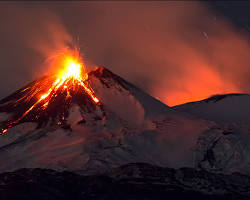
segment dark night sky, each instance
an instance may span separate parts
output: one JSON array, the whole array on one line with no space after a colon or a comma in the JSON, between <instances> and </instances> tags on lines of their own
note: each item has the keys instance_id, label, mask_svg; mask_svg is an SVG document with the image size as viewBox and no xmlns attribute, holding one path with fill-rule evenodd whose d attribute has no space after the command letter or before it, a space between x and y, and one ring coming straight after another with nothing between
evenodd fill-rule
<instances>
[{"instance_id":1,"label":"dark night sky","mask_svg":"<svg viewBox=\"0 0 250 200\"><path fill-rule=\"evenodd\" d=\"M250 42L249 38L250 24L250 2L242 1L200 2L196 1L174 2L94 2L79 1L75 2L0 2L0 41L1 45L0 54L1 63L0 74L0 94L1 98L20 88L32 80L46 73L48 69L44 61L51 53L69 44L73 40L78 42L85 59L89 66L104 66L135 84L166 103L172 105L194 100L198 100L219 93L242 92L250 92L249 80L250 72Z\"/></svg>"}]
</instances>

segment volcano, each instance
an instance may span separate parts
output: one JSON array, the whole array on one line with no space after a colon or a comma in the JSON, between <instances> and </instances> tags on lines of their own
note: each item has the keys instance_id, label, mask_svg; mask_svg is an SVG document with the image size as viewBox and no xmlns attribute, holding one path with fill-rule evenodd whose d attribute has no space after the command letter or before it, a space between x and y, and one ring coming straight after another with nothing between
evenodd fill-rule
<instances>
[{"instance_id":1,"label":"volcano","mask_svg":"<svg viewBox=\"0 0 250 200\"><path fill-rule=\"evenodd\" d=\"M44 126L50 121L50 123L56 123L62 126L68 126L65 122L65 118L67 118L69 114L68 112L71 105L74 104L80 106L82 110L87 113L92 112L98 109L101 109L101 105L99 104L99 100L94 96L90 89L88 91L89 85L88 87L82 82L75 83L75 79L71 78L67 81L63 80L64 83L60 83L60 79L57 80L57 84L53 85L53 77L47 77L47 76L40 79L29 84L8 97L0 101L1 107L0 112L12 113L12 116L3 121L1 125L2 134L6 133L8 129L16 125L26 122L37 122L38 125L37 128L40 128ZM50 91L44 94L43 95L44 91ZM49 86L52 85L52 90ZM39 96L42 92L41 98ZM46 89L49 87L50 89Z\"/></svg>"},{"instance_id":2,"label":"volcano","mask_svg":"<svg viewBox=\"0 0 250 200\"><path fill-rule=\"evenodd\" d=\"M1 107L0 112L13 112L12 116L2 123L1 132L2 134L6 133L8 129L20 123L30 121L34 121L38 122L38 127L39 127L48 122L49 119L56 120L57 124L65 126L64 120L68 115L68 109L71 104L75 104L79 105L79 102L89 111L95 107L93 103L99 103L99 99L95 96L93 91L86 80L89 75L85 72L85 68L81 60L77 49L74 51L68 51L63 52L56 57L56 63L64 69L55 75L43 78L28 85L7 98L2 100L0 104L8 104Z\"/></svg>"},{"instance_id":3,"label":"volcano","mask_svg":"<svg viewBox=\"0 0 250 200\"><path fill-rule=\"evenodd\" d=\"M0 125L2 132L0 136L0 171L11 171L21 168L48 168L58 170L64 170L75 171L88 174L106 170L110 168L133 162L144 162L161 166L175 167L188 166L194 166L193 149L200 134L214 126L213 122L198 119L188 114L176 111L152 97L114 73L103 67L85 73L84 78L69 74L67 70L61 76L46 76L34 81L0 101Z\"/></svg>"},{"instance_id":4,"label":"volcano","mask_svg":"<svg viewBox=\"0 0 250 200\"><path fill-rule=\"evenodd\" d=\"M186 106L181 104L180 108L167 106L106 68L100 67L88 72L83 71L83 75L79 76L78 66L72 66L75 70L68 69L57 75L46 76L34 81L0 101L0 127L2 131L0 138L0 180L1 184L0 195L5 199L19 199L16 194L21 193L26 195L28 200L36 197L58 199L59 194L62 199L74 198L79 199L102 199L107 196L111 198L117 198L117 193L113 192L114 187L122 199L145 198L161 199L166 196L170 196L183 198L187 196L194 199L218 199L231 197L248 199L249 176L237 174L231 175L216 174L212 172L233 172L238 171L249 174L248 166L249 160L248 129L237 126L231 127L229 122L222 123L214 118L210 120L182 109ZM199 102L192 103L197 109L201 105L212 105L219 108L220 103L231 97L238 99L249 96L243 95L230 95L228 96L219 96ZM26 192L27 185L33 189Z\"/></svg>"}]
</instances>

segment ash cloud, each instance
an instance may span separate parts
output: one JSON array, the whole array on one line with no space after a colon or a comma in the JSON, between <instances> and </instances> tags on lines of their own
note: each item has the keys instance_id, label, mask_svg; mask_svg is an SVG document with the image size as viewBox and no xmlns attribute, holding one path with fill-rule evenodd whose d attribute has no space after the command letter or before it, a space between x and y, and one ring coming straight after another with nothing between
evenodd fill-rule
<instances>
[{"instance_id":1,"label":"ash cloud","mask_svg":"<svg viewBox=\"0 0 250 200\"><path fill-rule=\"evenodd\" d=\"M72 38L65 28L59 16L48 9L44 6L29 2L23 3L15 2L1 2L0 13L0 24L1 30L0 35L1 51L0 56L1 62L0 81L1 89L0 96L2 98L20 88L34 79L43 76L49 69L44 64L46 60L53 52L57 51L71 43Z\"/></svg>"},{"instance_id":2,"label":"ash cloud","mask_svg":"<svg viewBox=\"0 0 250 200\"><path fill-rule=\"evenodd\" d=\"M79 43L81 50L90 66L105 66L159 99L170 106L190 101L203 99L213 94L239 92L249 92L248 79L250 73L249 69L250 59L249 34L235 27L226 19L213 12L206 4L199 2L76 2L72 3L66 2L48 3L23 3L15 6L14 3L2 4L1 9L1 29L0 38L3 45L1 49L3 66L1 70L1 85L5 85L1 95L5 95L11 90L17 89L25 82L47 71L46 66L41 64L49 53L70 43L74 39L79 38ZM13 71L10 76L9 71ZM6 85L10 86L6 90Z\"/></svg>"}]
</instances>

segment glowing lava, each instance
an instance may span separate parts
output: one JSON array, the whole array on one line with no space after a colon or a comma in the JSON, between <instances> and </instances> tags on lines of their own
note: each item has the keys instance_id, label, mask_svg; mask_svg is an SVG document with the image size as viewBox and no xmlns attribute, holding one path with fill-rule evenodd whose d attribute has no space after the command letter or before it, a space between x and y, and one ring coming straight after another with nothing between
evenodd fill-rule
<instances>
[{"instance_id":1,"label":"glowing lava","mask_svg":"<svg viewBox=\"0 0 250 200\"><path fill-rule=\"evenodd\" d=\"M91 97L95 103L99 103L99 100L94 94L90 87L87 86L84 82L87 80L88 76L82 63L80 62L78 57L74 57L71 55L66 55L64 59L62 61L64 68L64 70L58 74L58 78L57 79L53 84L51 88L49 89L47 93L43 94L37 103L47 98L52 92L56 92L59 88L63 86L64 89L67 90L71 87L75 87L75 85L81 85L85 90ZM44 106L45 108L47 104L48 106L48 102L45 102ZM84 72L82 72L82 69L84 69Z\"/></svg>"},{"instance_id":2,"label":"glowing lava","mask_svg":"<svg viewBox=\"0 0 250 200\"><path fill-rule=\"evenodd\" d=\"M38 98L39 99L25 111L18 119L13 121L9 123L9 125L1 130L0 134L6 133L9 128L13 127L14 124L16 124L26 116L34 109L41 111L46 109L55 98L60 94L67 94L65 98L65 103L69 98L69 102L72 98L72 94L76 91L83 91L89 95L95 104L99 104L99 99L95 96L93 90L88 83L87 78L88 80L88 74L87 74L83 63L80 58L79 54L77 50L73 51L66 50L68 51L59 54L56 58L56 62L54 62L56 68L60 68L61 69L53 78L51 82L49 78L49 80L40 84L38 83L34 87L30 88L26 88L21 92L29 91L26 95L16 101L15 104L17 104L22 101L29 102L34 98Z\"/></svg>"}]
</instances>

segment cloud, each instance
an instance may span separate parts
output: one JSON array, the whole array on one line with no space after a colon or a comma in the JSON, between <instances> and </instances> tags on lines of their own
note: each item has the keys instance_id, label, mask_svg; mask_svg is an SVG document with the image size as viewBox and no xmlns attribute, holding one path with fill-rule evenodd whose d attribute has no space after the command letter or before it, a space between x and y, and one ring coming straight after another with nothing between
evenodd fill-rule
<instances>
[{"instance_id":1,"label":"cloud","mask_svg":"<svg viewBox=\"0 0 250 200\"><path fill-rule=\"evenodd\" d=\"M43 64L51 53L61 49L71 43L72 39L66 30L59 16L43 7L36 4L23 3L8 3L4 2L0 9L0 23L1 31L0 36L1 50L0 58L2 62L0 82L1 82L1 95L6 95L16 89L22 87L33 79L39 77L44 74L49 69Z\"/></svg>"},{"instance_id":2,"label":"cloud","mask_svg":"<svg viewBox=\"0 0 250 200\"><path fill-rule=\"evenodd\" d=\"M88 30L94 34L89 34L87 40L87 44L90 49L88 55L99 64L104 65L126 78L151 94L169 105L173 105L190 101L202 99L214 94L247 91L248 87L244 88L247 83L247 67L249 64L248 54L249 50L247 35L238 31L229 23L225 19L217 17L202 4L197 2L153 2L142 3L138 2L130 3L105 3L92 5L92 13L101 13L96 16Z\"/></svg>"},{"instance_id":3,"label":"cloud","mask_svg":"<svg viewBox=\"0 0 250 200\"><path fill-rule=\"evenodd\" d=\"M78 42L88 64L93 65L104 66L108 68L167 104L174 105L190 101L202 99L214 94L237 92L249 92L249 55L250 51L248 34L234 27L229 21L215 13L205 4L201 2L113 2L106 2L42 3L28 3L17 6L12 4L6 4L2 7L0 27L4 27L0 37L6 48L2 49L5 58L3 58L6 65L18 70L12 75L22 83L35 75L28 71L37 71L36 76L47 71L46 66L40 64L50 52L69 43L74 39L79 38ZM1 74L9 73L9 68L2 69ZM19 62L14 67L13 56ZM14 87L9 79L10 88ZM12 14L17 12L17 18ZM12 44L15 50L9 48ZM0 81L5 80L3 76Z\"/></svg>"}]
</instances>

